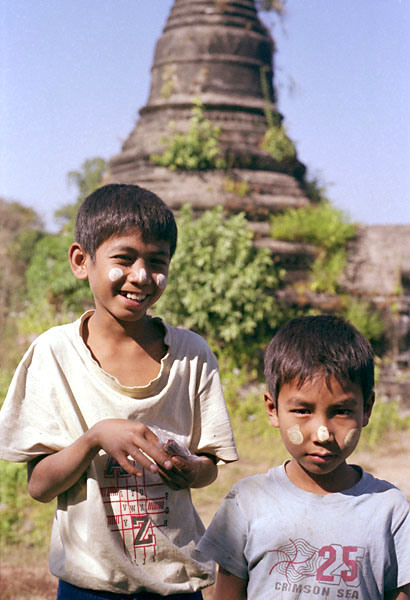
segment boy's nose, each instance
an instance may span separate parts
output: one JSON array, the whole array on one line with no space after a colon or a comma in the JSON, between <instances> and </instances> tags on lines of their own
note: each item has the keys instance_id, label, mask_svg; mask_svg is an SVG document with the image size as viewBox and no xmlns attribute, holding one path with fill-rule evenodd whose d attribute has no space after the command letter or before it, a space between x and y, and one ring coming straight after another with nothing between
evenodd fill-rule
<instances>
[{"instance_id":1,"label":"boy's nose","mask_svg":"<svg viewBox=\"0 0 410 600\"><path fill-rule=\"evenodd\" d=\"M331 434L328 428L325 424L319 424L316 430L314 428L313 433L313 440L321 443L325 443L329 441L331 437Z\"/></svg>"},{"instance_id":2,"label":"boy's nose","mask_svg":"<svg viewBox=\"0 0 410 600\"><path fill-rule=\"evenodd\" d=\"M142 264L135 264L132 269L129 276L130 279L140 284L144 284L148 283L150 279L147 271L144 265Z\"/></svg>"}]
</instances>

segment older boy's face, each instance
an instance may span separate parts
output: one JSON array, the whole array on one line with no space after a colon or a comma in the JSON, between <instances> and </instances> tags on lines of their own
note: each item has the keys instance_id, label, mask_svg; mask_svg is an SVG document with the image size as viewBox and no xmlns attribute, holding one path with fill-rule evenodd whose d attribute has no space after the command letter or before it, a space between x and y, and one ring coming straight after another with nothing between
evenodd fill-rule
<instances>
[{"instance_id":1,"label":"older boy's face","mask_svg":"<svg viewBox=\"0 0 410 600\"><path fill-rule=\"evenodd\" d=\"M98 247L94 261L88 256L86 260L87 275L94 298L96 310L110 314L119 320L130 321L138 320L144 316L149 308L159 299L163 292L167 282L170 259L170 252L169 243L163 240L143 241L140 232L136 229L122 235L109 238Z\"/></svg>"},{"instance_id":2,"label":"older boy's face","mask_svg":"<svg viewBox=\"0 0 410 600\"><path fill-rule=\"evenodd\" d=\"M340 482L340 489L345 489L344 484L348 485L352 475L351 468L347 466L345 460L353 451L358 443L362 427L367 425L371 412L372 404L365 410L361 386L348 381L342 386L335 378L330 379L330 390L324 377L317 376L311 380L307 380L299 389L295 381L284 385L280 389L276 409L269 395L266 396L266 406L272 424L280 429L283 442L291 456L290 471L293 475L293 482L306 490L306 483L310 484L309 478L325 481L327 477Z\"/></svg>"}]
</instances>

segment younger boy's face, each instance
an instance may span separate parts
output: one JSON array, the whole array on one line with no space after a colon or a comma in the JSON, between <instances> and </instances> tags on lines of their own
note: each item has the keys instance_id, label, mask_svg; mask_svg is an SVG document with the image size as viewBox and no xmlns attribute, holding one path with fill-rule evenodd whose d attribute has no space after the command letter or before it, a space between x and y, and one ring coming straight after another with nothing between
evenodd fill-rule
<instances>
[{"instance_id":1,"label":"younger boy's face","mask_svg":"<svg viewBox=\"0 0 410 600\"><path fill-rule=\"evenodd\" d=\"M160 298L166 286L170 261L170 249L169 242L162 240L143 241L139 230L132 230L119 236L114 236L106 240L98 247L94 260L87 254L84 263L84 267L94 298L97 312L109 314L122 321L136 321L142 318L150 307Z\"/></svg>"},{"instance_id":2,"label":"younger boy's face","mask_svg":"<svg viewBox=\"0 0 410 600\"><path fill-rule=\"evenodd\" d=\"M295 381L282 385L279 393L276 409L269 394L265 395L266 406L272 424L280 429L282 439L286 448L292 457L289 469L293 476L291 480L300 487L313 491L312 480L338 482L341 490L349 486L352 474L351 469L346 463L346 459L355 449L359 440L362 427L366 426L370 417L373 399L365 409L361 386L347 380L342 387L335 378L330 378L330 390L323 376L318 376L306 381L299 389Z\"/></svg>"}]
</instances>

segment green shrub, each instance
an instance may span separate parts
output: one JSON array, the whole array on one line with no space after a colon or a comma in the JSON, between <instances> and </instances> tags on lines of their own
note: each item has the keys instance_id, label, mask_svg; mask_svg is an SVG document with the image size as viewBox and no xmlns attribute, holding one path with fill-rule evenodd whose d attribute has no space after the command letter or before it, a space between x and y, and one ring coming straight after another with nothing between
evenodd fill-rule
<instances>
[{"instance_id":1,"label":"green shrub","mask_svg":"<svg viewBox=\"0 0 410 600\"><path fill-rule=\"evenodd\" d=\"M349 321L367 338L373 343L374 343L381 339L385 332L386 326L382 317L378 310L368 302L359 298L353 298L347 295L344 299L344 307L342 311L343 316Z\"/></svg>"},{"instance_id":2,"label":"green shrub","mask_svg":"<svg viewBox=\"0 0 410 600\"><path fill-rule=\"evenodd\" d=\"M226 192L234 194L241 197L244 197L250 194L251 189L248 183L245 179L236 180L226 176L223 183L223 187Z\"/></svg>"},{"instance_id":3,"label":"green shrub","mask_svg":"<svg viewBox=\"0 0 410 600\"><path fill-rule=\"evenodd\" d=\"M350 223L342 211L337 209L328 200L315 205L310 205L296 209L289 209L280 214L273 216L271 220L271 234L273 238L291 241L310 243L317 245L329 251L338 248L345 246L348 240L352 239L356 234L357 228L355 224Z\"/></svg>"},{"instance_id":4,"label":"green shrub","mask_svg":"<svg viewBox=\"0 0 410 600\"><path fill-rule=\"evenodd\" d=\"M346 243L355 236L357 229L355 224L349 222L343 212L333 207L329 201L325 200L317 204L313 204L297 209L289 209L278 215L274 215L271 219L271 234L273 238L284 240L315 244L318 248L318 254L311 268L310 289L316 292L339 293L339 279L343 272L346 264Z\"/></svg>"},{"instance_id":5,"label":"green shrub","mask_svg":"<svg viewBox=\"0 0 410 600\"><path fill-rule=\"evenodd\" d=\"M44 504L36 502L28 495L27 486L26 464L0 461L0 547L6 547L12 544L23 544L27 546L36 545L43 546L48 545L53 515L55 510L55 502Z\"/></svg>"},{"instance_id":6,"label":"green shrub","mask_svg":"<svg viewBox=\"0 0 410 600\"><path fill-rule=\"evenodd\" d=\"M68 261L68 250L73 240L72 231L65 228L58 234L50 234L43 237L35 246L32 258L26 273L29 303L34 307L41 303L48 302L58 310L64 308L77 312L82 312L84 305L92 302L92 296L87 281L78 281L71 272Z\"/></svg>"},{"instance_id":7,"label":"green shrub","mask_svg":"<svg viewBox=\"0 0 410 600\"><path fill-rule=\"evenodd\" d=\"M335 250L330 252L323 250L319 253L311 267L310 289L315 292L326 292L332 294L337 294L339 287L339 280L346 266L346 251L342 248L338 248Z\"/></svg>"},{"instance_id":8,"label":"green shrub","mask_svg":"<svg viewBox=\"0 0 410 600\"><path fill-rule=\"evenodd\" d=\"M287 159L294 158L296 155L296 150L294 145L290 138L289 138L283 125L278 126L276 125L271 125L265 132L261 145L262 149L268 152L273 159L279 163Z\"/></svg>"},{"instance_id":9,"label":"green shrub","mask_svg":"<svg viewBox=\"0 0 410 600\"><path fill-rule=\"evenodd\" d=\"M260 348L273 328L284 319L283 313L270 292L277 288L284 273L274 266L269 251L255 248L243 214L226 217L221 207L206 212L196 221L189 207L185 206L178 217L179 235L178 248L172 261L167 289L155 308L155 313L159 314L172 324L187 327L205 336L214 346L215 350L229 345L230 351L237 356L243 354L252 358L256 347Z\"/></svg>"},{"instance_id":10,"label":"green shrub","mask_svg":"<svg viewBox=\"0 0 410 600\"><path fill-rule=\"evenodd\" d=\"M369 423L362 431L360 442L360 446L373 448L382 443L383 439L388 433L410 430L410 415L406 416L401 416L399 410L400 403L396 400L384 401L378 401L376 400Z\"/></svg>"},{"instance_id":11,"label":"green shrub","mask_svg":"<svg viewBox=\"0 0 410 600\"><path fill-rule=\"evenodd\" d=\"M219 127L213 125L209 120L205 118L203 105L199 99L195 99L193 103L192 115L190 119L188 132L185 134L178 133L174 131L169 137L162 140L165 146L164 152L160 155L151 155L151 161L158 165L167 167L171 170L191 170L222 169L226 167L226 162L221 153L219 141L221 131ZM175 123L170 123L171 129L175 129Z\"/></svg>"}]
</instances>

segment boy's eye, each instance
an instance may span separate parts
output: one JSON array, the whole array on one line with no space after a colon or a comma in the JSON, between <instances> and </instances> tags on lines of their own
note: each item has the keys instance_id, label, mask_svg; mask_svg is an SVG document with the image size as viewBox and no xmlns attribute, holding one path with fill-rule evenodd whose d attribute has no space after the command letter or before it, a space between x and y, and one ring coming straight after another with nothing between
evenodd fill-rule
<instances>
[{"instance_id":1,"label":"boy's eye","mask_svg":"<svg viewBox=\"0 0 410 600\"><path fill-rule=\"evenodd\" d=\"M168 266L169 263L170 262L163 258L155 257L151 259L151 263L156 265L167 266Z\"/></svg>"},{"instance_id":2,"label":"boy's eye","mask_svg":"<svg viewBox=\"0 0 410 600\"><path fill-rule=\"evenodd\" d=\"M113 258L116 260L124 262L133 262L133 258L127 255L115 255Z\"/></svg>"},{"instance_id":3,"label":"boy's eye","mask_svg":"<svg viewBox=\"0 0 410 600\"><path fill-rule=\"evenodd\" d=\"M303 415L308 414L310 413L309 409L305 408L297 408L290 411L296 414L300 414Z\"/></svg>"},{"instance_id":4,"label":"boy's eye","mask_svg":"<svg viewBox=\"0 0 410 600\"><path fill-rule=\"evenodd\" d=\"M349 409L338 409L336 412L337 415L347 416L352 414L352 411Z\"/></svg>"}]
</instances>

